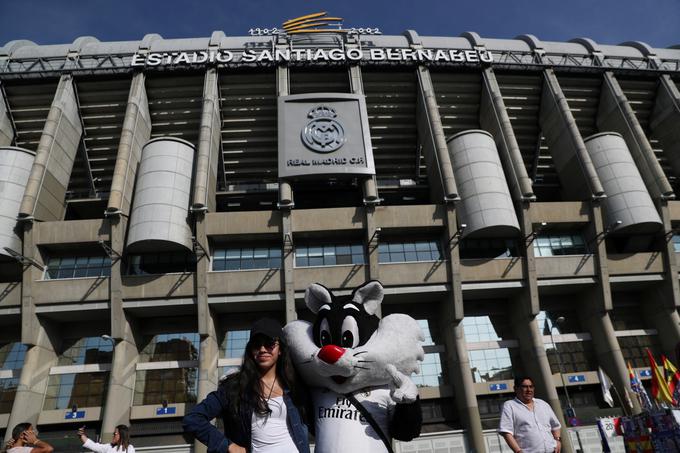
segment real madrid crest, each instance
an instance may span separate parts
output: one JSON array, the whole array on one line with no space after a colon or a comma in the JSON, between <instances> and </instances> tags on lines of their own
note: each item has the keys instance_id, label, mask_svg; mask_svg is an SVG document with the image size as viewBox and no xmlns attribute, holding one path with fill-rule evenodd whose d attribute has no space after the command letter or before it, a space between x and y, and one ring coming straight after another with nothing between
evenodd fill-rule
<instances>
[{"instance_id":1,"label":"real madrid crest","mask_svg":"<svg viewBox=\"0 0 680 453\"><path fill-rule=\"evenodd\" d=\"M331 107L321 105L311 110L307 116L313 119L308 122L301 132L301 137L302 141L306 147L315 152L322 153L330 153L335 151L342 147L346 140L343 127L336 119L337 115L336 111Z\"/></svg>"}]
</instances>

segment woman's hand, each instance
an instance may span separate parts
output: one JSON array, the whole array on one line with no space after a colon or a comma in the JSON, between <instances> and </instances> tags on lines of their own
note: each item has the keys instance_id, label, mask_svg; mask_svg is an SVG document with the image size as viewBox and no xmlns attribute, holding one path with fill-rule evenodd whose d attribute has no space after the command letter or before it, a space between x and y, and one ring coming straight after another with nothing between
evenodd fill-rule
<instances>
[{"instance_id":1,"label":"woman's hand","mask_svg":"<svg viewBox=\"0 0 680 453\"><path fill-rule=\"evenodd\" d=\"M82 443L84 444L88 439L85 433L85 426L82 426L82 427L78 429L77 433Z\"/></svg>"},{"instance_id":2,"label":"woman's hand","mask_svg":"<svg viewBox=\"0 0 680 453\"><path fill-rule=\"evenodd\" d=\"M246 449L237 444L233 443L231 443L228 448L228 453L246 453Z\"/></svg>"}]
</instances>

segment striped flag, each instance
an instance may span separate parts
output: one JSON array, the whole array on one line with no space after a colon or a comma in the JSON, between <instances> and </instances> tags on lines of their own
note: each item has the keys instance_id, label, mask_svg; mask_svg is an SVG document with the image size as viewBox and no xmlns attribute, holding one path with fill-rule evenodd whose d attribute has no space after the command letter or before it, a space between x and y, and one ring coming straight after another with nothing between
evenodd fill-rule
<instances>
[{"instance_id":1,"label":"striped flag","mask_svg":"<svg viewBox=\"0 0 680 453\"><path fill-rule=\"evenodd\" d=\"M673 400L665 378L663 372L657 364L650 350L647 347L647 352L652 373L652 395L657 401L672 404Z\"/></svg>"},{"instance_id":2,"label":"striped flag","mask_svg":"<svg viewBox=\"0 0 680 453\"><path fill-rule=\"evenodd\" d=\"M651 410L653 406L649 396L643 386L636 374L632 368L630 362L627 362L627 367L628 367L630 383L632 391L636 394L641 405L644 410Z\"/></svg>"},{"instance_id":3,"label":"striped flag","mask_svg":"<svg viewBox=\"0 0 680 453\"><path fill-rule=\"evenodd\" d=\"M680 372L665 355L662 355L662 360L663 366L666 376L666 381L671 395L673 399L673 403L676 407L680 402Z\"/></svg>"}]
</instances>

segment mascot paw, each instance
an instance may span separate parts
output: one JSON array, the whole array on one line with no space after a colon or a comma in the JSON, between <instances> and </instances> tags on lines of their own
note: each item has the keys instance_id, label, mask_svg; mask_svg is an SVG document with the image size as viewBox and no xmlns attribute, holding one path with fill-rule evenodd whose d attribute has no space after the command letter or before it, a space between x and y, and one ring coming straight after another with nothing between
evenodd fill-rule
<instances>
[{"instance_id":1,"label":"mascot paw","mask_svg":"<svg viewBox=\"0 0 680 453\"><path fill-rule=\"evenodd\" d=\"M415 401L419 394L418 389L414 382L407 376L397 370L393 364L387 364L387 371L391 377L393 382L391 386L391 396L394 401L399 404L406 403L410 403Z\"/></svg>"}]
</instances>

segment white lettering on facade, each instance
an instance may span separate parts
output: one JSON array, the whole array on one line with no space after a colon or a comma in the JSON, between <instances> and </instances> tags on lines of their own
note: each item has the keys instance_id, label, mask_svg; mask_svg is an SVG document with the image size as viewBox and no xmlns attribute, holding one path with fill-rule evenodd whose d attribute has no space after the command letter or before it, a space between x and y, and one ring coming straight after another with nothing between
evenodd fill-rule
<instances>
[{"instance_id":1,"label":"white lettering on facade","mask_svg":"<svg viewBox=\"0 0 680 453\"><path fill-rule=\"evenodd\" d=\"M218 50L187 52L140 53L132 55L131 66L185 65L211 63L243 63L262 62L269 63L302 61L315 62L371 61L412 62L424 63L429 62L478 63L493 63L492 53L482 49L468 50L446 49L375 48L363 50L356 48L343 49L339 48L327 49L290 49L282 48L273 50L267 49L260 50L246 49L240 51Z\"/></svg>"}]
</instances>

